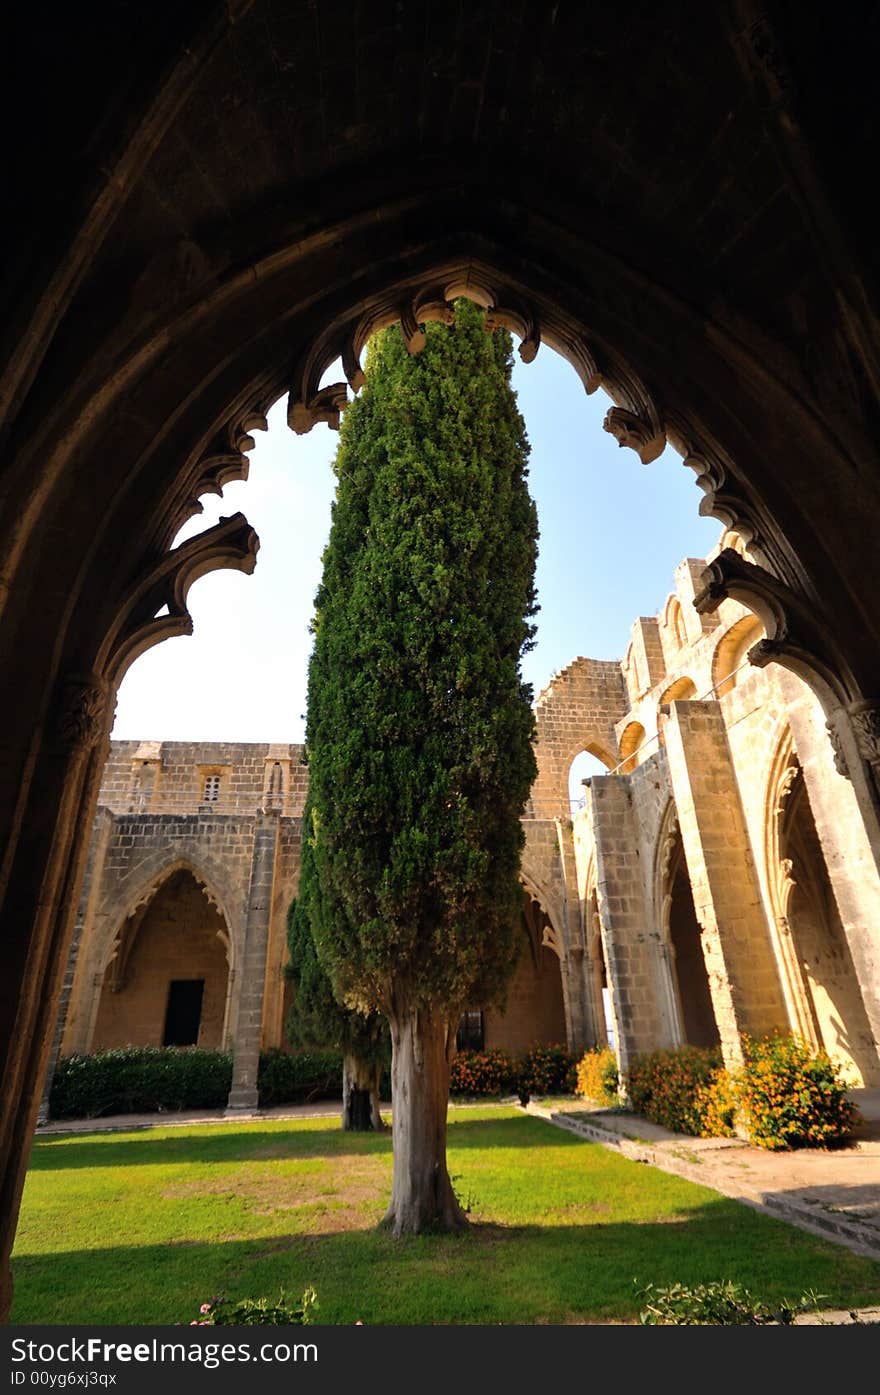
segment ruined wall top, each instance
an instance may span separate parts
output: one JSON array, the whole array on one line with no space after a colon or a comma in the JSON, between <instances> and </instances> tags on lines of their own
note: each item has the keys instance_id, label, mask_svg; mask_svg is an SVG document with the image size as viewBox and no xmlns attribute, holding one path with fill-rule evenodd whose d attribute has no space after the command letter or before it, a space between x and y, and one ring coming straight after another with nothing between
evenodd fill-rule
<instances>
[{"instance_id":1,"label":"ruined wall top","mask_svg":"<svg viewBox=\"0 0 880 1395\"><path fill-rule=\"evenodd\" d=\"M143 741L113 741L101 784L99 803L115 813L190 814L254 814L258 808L275 808L288 817L302 814L308 779L307 768L303 763L304 746L297 744Z\"/></svg>"}]
</instances>

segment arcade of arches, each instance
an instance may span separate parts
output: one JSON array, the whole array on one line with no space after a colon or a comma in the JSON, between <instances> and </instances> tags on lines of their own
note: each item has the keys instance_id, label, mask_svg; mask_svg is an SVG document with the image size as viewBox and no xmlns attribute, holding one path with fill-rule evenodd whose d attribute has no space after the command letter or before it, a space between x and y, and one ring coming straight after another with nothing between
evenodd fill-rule
<instances>
[{"instance_id":1,"label":"arcade of arches","mask_svg":"<svg viewBox=\"0 0 880 1395\"><path fill-rule=\"evenodd\" d=\"M738 1060L740 1033L791 1027L838 1059L852 1084L880 1083L876 1003L867 969L878 948L870 898L877 881L849 781L839 772L817 700L805 683L773 665L758 668L743 654L742 635L759 645L761 624L731 598L701 614L693 594L714 555L680 564L672 596L659 616L636 621L626 659L619 664L577 658L536 700L538 773L526 812L522 952L504 1007L470 1004L463 1030L466 1043L521 1052L533 1043L566 1040L574 1050L604 1042L608 1025L623 1065L634 1052L674 1044L721 1045L729 1062ZM285 917L297 884L307 773L299 746L196 744L114 742L105 773L55 1043L64 1054L128 1042L154 1044L173 1039L234 1048L237 1064L231 1104L256 1106L256 1090L241 1060L262 1047L283 1044ZM604 752L608 772L585 780L588 798L569 809L568 769L585 747ZM741 551L741 539L728 533L715 551Z\"/></svg>"},{"instance_id":2,"label":"arcade of arches","mask_svg":"<svg viewBox=\"0 0 880 1395\"><path fill-rule=\"evenodd\" d=\"M621 1053L685 1031L674 970L683 931L674 907L666 930L658 906L665 854L650 842L674 802L717 1028L727 1050L736 1024L796 1019L870 1073L878 1020L876 857L880 854L880 592L872 585L880 511L876 235L863 187L876 136L877 7L857 4L834 26L819 6L732 0L714 6L468 3L274 4L267 0L180 0L173 8L96 3L52 12L13 5L7 23L6 189L15 190L15 214L5 219L0 327L0 712L0 1056L0 1313L10 1307L9 1251L59 1002L89 875L89 847L119 679L137 655L166 635L188 633L187 588L214 566L253 568L258 540L240 515L173 549L170 544L202 495L247 472L246 443L283 392L294 432L335 420L360 380L360 353L372 328L396 319L416 352L423 324L466 291L515 332L527 361L546 345L570 358L587 392L603 386L613 400L606 427L649 466L670 439L696 474L705 510L738 533L745 548L725 547L673 618L691 637L731 602L757 614L765 633L748 654L773 668L772 732L749 718L750 670L720 696L704 673L669 674L661 691L649 633L635 647L640 689L622 698L601 739L588 733L572 747L605 750L620 713L643 729L626 771L594 779L569 849L561 807L536 800L529 832L538 896L559 938L566 1017L575 1041L597 1020L595 975L571 970L591 952L579 920L590 865ZM201 862L191 868L227 925L240 1101L250 1098L269 957L257 909L271 896L282 817L261 803L251 825L250 899ZM617 665L583 665L583 702L601 704L622 679ZM783 798L786 726L800 770ZM692 679L698 696L659 701L678 675ZM124 912L162 872L157 854ZM346 380L322 387L325 368L340 357ZM800 870L820 846L828 877ZM752 727L752 753L745 763L737 743ZM777 827L758 813L777 799Z\"/></svg>"}]
</instances>

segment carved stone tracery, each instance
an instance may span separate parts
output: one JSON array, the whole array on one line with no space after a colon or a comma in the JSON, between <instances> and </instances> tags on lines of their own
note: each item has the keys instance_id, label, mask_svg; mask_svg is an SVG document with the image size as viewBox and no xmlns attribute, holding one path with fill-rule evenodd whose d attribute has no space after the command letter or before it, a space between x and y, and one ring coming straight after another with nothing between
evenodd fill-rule
<instances>
[{"instance_id":1,"label":"carved stone tracery","mask_svg":"<svg viewBox=\"0 0 880 1395\"><path fill-rule=\"evenodd\" d=\"M268 400L240 407L221 428L216 431L207 444L197 455L187 481L182 501L171 510L166 526L163 542L166 549L185 522L203 512L201 497L208 494L222 496L224 486L231 482L248 480L249 470L248 452L256 447L253 432L267 430Z\"/></svg>"},{"instance_id":2,"label":"carved stone tracery","mask_svg":"<svg viewBox=\"0 0 880 1395\"><path fill-rule=\"evenodd\" d=\"M192 633L193 623L187 607L188 592L195 581L214 570L228 568L250 574L254 569L259 542L256 533L241 513L228 518L221 518L217 524L167 552L132 585L121 611L110 630L99 654L99 662L109 684L117 685L134 659L164 638Z\"/></svg>"}]
</instances>

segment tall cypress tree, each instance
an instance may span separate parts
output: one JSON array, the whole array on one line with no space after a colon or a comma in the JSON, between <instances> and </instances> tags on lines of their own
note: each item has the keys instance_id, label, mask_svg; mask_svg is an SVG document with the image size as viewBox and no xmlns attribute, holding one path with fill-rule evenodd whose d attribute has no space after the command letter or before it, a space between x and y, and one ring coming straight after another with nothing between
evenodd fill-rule
<instances>
[{"instance_id":1,"label":"tall cypress tree","mask_svg":"<svg viewBox=\"0 0 880 1395\"><path fill-rule=\"evenodd\" d=\"M312 841L321 910L311 918L315 945L341 1002L388 1016L392 1042L393 1191L385 1222L397 1235L466 1225L450 1183L445 1158L449 1065L459 1013L468 1001L490 1002L500 995L515 963L520 894L517 877L523 840L520 818L536 772L531 689L522 679L519 660L532 643L538 519L527 486L528 443L511 384L511 340L507 332L486 333L484 312L465 300L456 303L454 326L428 324L423 352L411 358L396 326L371 341L362 395L347 410L335 464L338 482L322 581L316 598L315 643L309 671L307 727Z\"/></svg>"}]
</instances>

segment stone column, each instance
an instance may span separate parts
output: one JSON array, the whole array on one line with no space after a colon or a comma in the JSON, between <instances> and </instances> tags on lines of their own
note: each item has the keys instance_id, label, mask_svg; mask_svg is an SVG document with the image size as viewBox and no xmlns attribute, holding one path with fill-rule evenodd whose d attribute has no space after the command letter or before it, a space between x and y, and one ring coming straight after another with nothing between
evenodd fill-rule
<instances>
[{"instance_id":1,"label":"stone column","mask_svg":"<svg viewBox=\"0 0 880 1395\"><path fill-rule=\"evenodd\" d=\"M645 896L645 884L628 777L593 776L589 787L597 871L598 907L620 1072L625 1073L634 1054L671 1045L671 1027L665 1010L666 994L662 980L663 966L658 933L651 930Z\"/></svg>"},{"instance_id":2,"label":"stone column","mask_svg":"<svg viewBox=\"0 0 880 1395\"><path fill-rule=\"evenodd\" d=\"M742 1060L740 1033L759 1035L788 1026L783 996L759 888L732 761L719 704L711 701L672 701L664 726L666 753L704 955L715 1017L726 1065L735 1066Z\"/></svg>"},{"instance_id":3,"label":"stone column","mask_svg":"<svg viewBox=\"0 0 880 1395\"><path fill-rule=\"evenodd\" d=\"M113 710L106 685L94 675L73 675L59 681L54 706L45 723L34 770L29 772L28 805L17 808L17 818L31 817L28 839L18 842L9 861L0 965L0 1272L0 1322L7 1321L12 1300L11 1255L24 1180L51 1047L51 1037L87 858L87 832L93 821Z\"/></svg>"},{"instance_id":4,"label":"stone column","mask_svg":"<svg viewBox=\"0 0 880 1395\"><path fill-rule=\"evenodd\" d=\"M99 808L93 826L82 891L78 908L70 951L63 980L50 1053L37 1119L38 1127L49 1122L49 1098L67 1021L67 1015L76 971L78 951L94 908L94 901L101 879L107 846L114 823L112 812L105 808Z\"/></svg>"},{"instance_id":5,"label":"stone column","mask_svg":"<svg viewBox=\"0 0 880 1395\"><path fill-rule=\"evenodd\" d=\"M575 1055L582 1053L594 1039L595 1032L590 1013L591 1002L586 994L585 964L579 914L578 892L571 823L568 819L555 818L554 822L559 856L559 869L562 898L562 922L558 929L563 951L560 957L560 965L566 1026L567 1048Z\"/></svg>"},{"instance_id":6,"label":"stone column","mask_svg":"<svg viewBox=\"0 0 880 1395\"><path fill-rule=\"evenodd\" d=\"M257 813L245 929L245 940L241 971L241 985L234 1046L232 1086L227 1104L227 1112L255 1112L259 1103L257 1081L261 1043L268 941L279 836L280 816L277 810L261 811Z\"/></svg>"}]
</instances>

